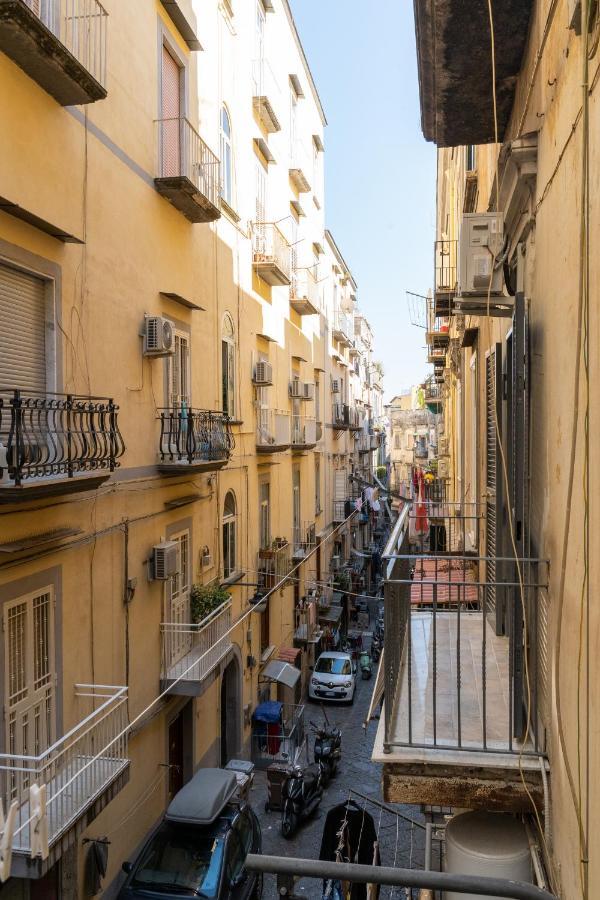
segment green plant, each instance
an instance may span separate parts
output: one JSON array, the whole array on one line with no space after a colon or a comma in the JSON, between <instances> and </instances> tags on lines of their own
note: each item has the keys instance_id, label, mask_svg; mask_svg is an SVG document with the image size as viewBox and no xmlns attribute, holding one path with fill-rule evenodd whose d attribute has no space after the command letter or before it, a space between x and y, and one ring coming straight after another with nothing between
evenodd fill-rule
<instances>
[{"instance_id":1,"label":"green plant","mask_svg":"<svg viewBox=\"0 0 600 900\"><path fill-rule=\"evenodd\" d=\"M387 475L387 467L384 465L378 465L376 471L377 478L381 480L385 479Z\"/></svg>"},{"instance_id":2,"label":"green plant","mask_svg":"<svg viewBox=\"0 0 600 900\"><path fill-rule=\"evenodd\" d=\"M340 591L348 591L351 586L351 581L349 573L347 571L343 571L336 574L334 580L334 588Z\"/></svg>"},{"instance_id":3,"label":"green plant","mask_svg":"<svg viewBox=\"0 0 600 900\"><path fill-rule=\"evenodd\" d=\"M230 595L227 589L217 583L213 583L208 585L194 584L191 590L190 601L192 622L199 623L204 619L212 612L229 599Z\"/></svg>"}]
</instances>

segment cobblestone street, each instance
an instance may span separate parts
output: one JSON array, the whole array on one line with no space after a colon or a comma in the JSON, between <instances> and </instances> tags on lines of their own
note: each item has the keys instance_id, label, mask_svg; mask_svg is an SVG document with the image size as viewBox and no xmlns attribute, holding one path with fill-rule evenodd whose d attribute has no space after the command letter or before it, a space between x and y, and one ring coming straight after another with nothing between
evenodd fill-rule
<instances>
[{"instance_id":1,"label":"cobblestone street","mask_svg":"<svg viewBox=\"0 0 600 900\"><path fill-rule=\"evenodd\" d=\"M375 672L370 680L358 680L355 702L350 707L329 705L327 709L328 719L342 729L342 760L337 774L324 792L321 804L315 815L301 826L290 841L280 835L280 812L265 812L264 806L267 795L266 773L257 771L252 794L252 803L259 817L263 831L263 853L318 859L326 813L330 808L347 799L352 788L377 800L381 800L381 766L371 762L371 754L378 722L372 721L365 733L363 726L374 685ZM381 864L402 867L423 866L424 832L422 828L412 826L406 821L367 802L366 809L372 815L380 836ZM312 899L322 897L321 884L314 881L300 880L296 889L298 894ZM262 897L271 900L277 896L275 876L267 876ZM312 704L306 704L306 727L311 719L319 723L321 717L320 707ZM422 823L422 816L412 807L396 807L404 814ZM404 897L404 892L399 889L382 888L381 897ZM309 747L312 756L313 739L311 735ZM356 798L361 805L365 802Z\"/></svg>"}]
</instances>

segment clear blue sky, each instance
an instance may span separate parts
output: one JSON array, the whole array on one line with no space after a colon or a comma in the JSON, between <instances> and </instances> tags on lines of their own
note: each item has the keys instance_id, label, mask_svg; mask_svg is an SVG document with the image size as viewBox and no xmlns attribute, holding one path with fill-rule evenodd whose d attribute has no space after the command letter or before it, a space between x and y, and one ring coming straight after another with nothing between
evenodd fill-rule
<instances>
[{"instance_id":1,"label":"clear blue sky","mask_svg":"<svg viewBox=\"0 0 600 900\"><path fill-rule=\"evenodd\" d=\"M423 330L410 325L405 290L426 294L432 280L435 215L435 154L433 145L426 143L421 134L412 4L405 0L386 0L370 5L361 0L290 0L295 19L328 120L326 132L326 220L359 285L359 304L375 330L376 354L385 367L385 399L423 378L427 372Z\"/></svg>"}]
</instances>

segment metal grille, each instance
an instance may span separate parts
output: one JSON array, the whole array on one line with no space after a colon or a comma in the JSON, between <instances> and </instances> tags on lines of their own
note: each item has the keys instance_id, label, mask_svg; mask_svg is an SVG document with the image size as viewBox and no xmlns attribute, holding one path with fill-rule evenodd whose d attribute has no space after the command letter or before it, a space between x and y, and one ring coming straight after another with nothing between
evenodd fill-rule
<instances>
[{"instance_id":1,"label":"metal grille","mask_svg":"<svg viewBox=\"0 0 600 900\"><path fill-rule=\"evenodd\" d=\"M162 177L178 176L180 171L180 67L168 50L163 45L162 54L161 114L162 121Z\"/></svg>"}]
</instances>

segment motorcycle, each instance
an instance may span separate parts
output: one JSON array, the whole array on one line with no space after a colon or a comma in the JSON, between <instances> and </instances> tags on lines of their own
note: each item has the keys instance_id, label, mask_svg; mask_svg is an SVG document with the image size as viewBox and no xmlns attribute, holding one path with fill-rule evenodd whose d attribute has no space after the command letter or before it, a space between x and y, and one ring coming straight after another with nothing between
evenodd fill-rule
<instances>
[{"instance_id":1,"label":"motorcycle","mask_svg":"<svg viewBox=\"0 0 600 900\"><path fill-rule=\"evenodd\" d=\"M298 765L290 766L287 772L287 776L282 787L283 806L282 810L281 829L282 836L287 839L291 838L302 821L310 816L317 808L321 801L323 792L322 781L322 769L320 765L314 763L305 767Z\"/></svg>"},{"instance_id":2,"label":"motorcycle","mask_svg":"<svg viewBox=\"0 0 600 900\"><path fill-rule=\"evenodd\" d=\"M367 651L363 651L360 656L359 663L361 671L362 678L366 680L371 678L372 672L372 663L370 655Z\"/></svg>"},{"instance_id":3,"label":"motorcycle","mask_svg":"<svg viewBox=\"0 0 600 900\"><path fill-rule=\"evenodd\" d=\"M340 729L334 726L330 726L326 716L326 727L319 728L314 722L310 723L315 733L314 755L315 763L319 764L321 768L323 786L327 786L328 782L335 776L338 764L341 757L341 733Z\"/></svg>"},{"instance_id":4,"label":"motorcycle","mask_svg":"<svg viewBox=\"0 0 600 900\"><path fill-rule=\"evenodd\" d=\"M376 634L372 639L370 651L372 660L377 663L380 657L382 648L382 642L380 638Z\"/></svg>"}]
</instances>

